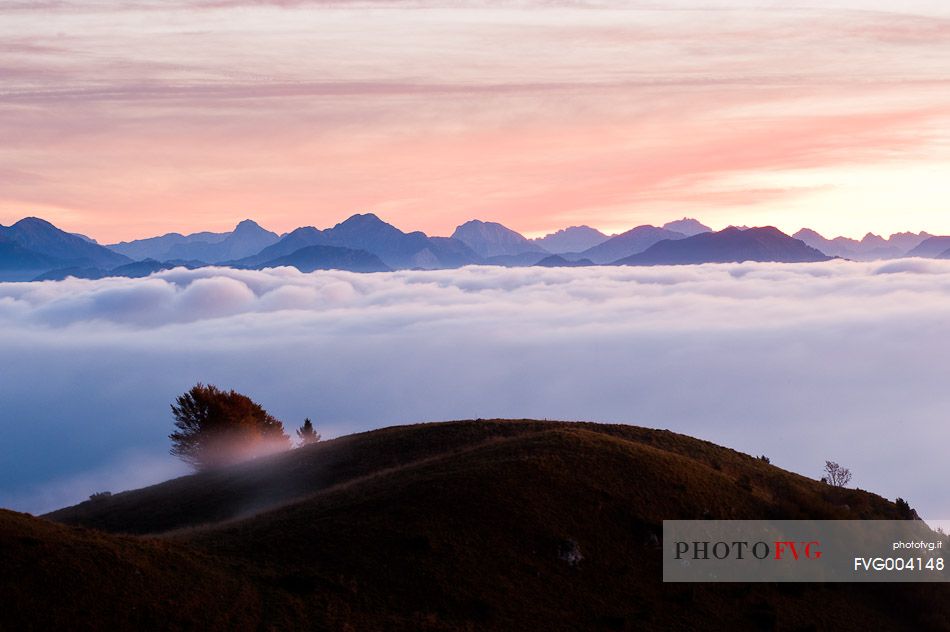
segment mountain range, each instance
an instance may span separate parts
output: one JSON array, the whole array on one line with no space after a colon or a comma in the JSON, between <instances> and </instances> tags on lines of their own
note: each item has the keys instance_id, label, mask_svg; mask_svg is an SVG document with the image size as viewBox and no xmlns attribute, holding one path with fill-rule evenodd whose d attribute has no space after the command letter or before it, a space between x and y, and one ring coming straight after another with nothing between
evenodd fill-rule
<instances>
[{"instance_id":1,"label":"mountain range","mask_svg":"<svg viewBox=\"0 0 950 632\"><path fill-rule=\"evenodd\" d=\"M923 242L933 236L925 232L915 234L909 232L893 234L887 239L871 233L866 234L861 240L839 237L828 239L810 229L802 229L792 236L801 240L808 245L828 255L849 259L865 261L896 258L906 255Z\"/></svg>"},{"instance_id":2,"label":"mountain range","mask_svg":"<svg viewBox=\"0 0 950 632\"><path fill-rule=\"evenodd\" d=\"M42 273L54 269L73 267L113 268L131 262L130 258L90 241L86 238L60 230L47 221L33 217L27 217L8 227L0 226L0 280L29 280Z\"/></svg>"},{"instance_id":3,"label":"mountain range","mask_svg":"<svg viewBox=\"0 0 950 632\"><path fill-rule=\"evenodd\" d=\"M750 228L743 230L733 226L718 232L698 234L678 239L667 239L656 243L642 252L616 261L615 265L678 265L708 263L727 263L747 261L797 263L826 261L832 258L773 227Z\"/></svg>"},{"instance_id":4,"label":"mountain range","mask_svg":"<svg viewBox=\"0 0 950 632\"><path fill-rule=\"evenodd\" d=\"M554 254L560 254L584 251L600 244L607 240L609 236L589 226L572 226L549 234L544 237L533 239L532 242L548 252Z\"/></svg>"},{"instance_id":5,"label":"mountain range","mask_svg":"<svg viewBox=\"0 0 950 632\"><path fill-rule=\"evenodd\" d=\"M174 233L104 246L83 235L68 233L40 218L28 217L8 227L0 226L0 281L58 280L72 277L93 279L109 276L137 277L180 266L192 268L213 265L250 269L290 266L305 272L328 269L373 272L404 269L444 269L472 265L567 267L594 265L661 265L753 261L800 262L822 261L835 257L856 260L872 260L905 257L950 258L950 236L935 236L928 233L896 233L887 238L870 234L859 240L840 237L828 239L807 227L790 236L773 227L732 227L715 232L695 219L685 218L658 226L644 225L610 236L587 226L572 226L533 240L497 222L472 220L459 226L450 237L429 236L419 231L406 233L371 213L356 214L330 228L301 227L280 236L247 219L228 232Z\"/></svg>"}]
</instances>

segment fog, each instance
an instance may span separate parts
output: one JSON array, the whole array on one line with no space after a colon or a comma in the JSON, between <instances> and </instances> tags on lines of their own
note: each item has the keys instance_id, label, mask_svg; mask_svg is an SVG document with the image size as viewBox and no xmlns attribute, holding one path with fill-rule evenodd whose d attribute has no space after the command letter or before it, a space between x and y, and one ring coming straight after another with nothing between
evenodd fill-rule
<instances>
[{"instance_id":1,"label":"fog","mask_svg":"<svg viewBox=\"0 0 950 632\"><path fill-rule=\"evenodd\" d=\"M950 391L945 364L950 348L950 262L907 260L886 263L746 264L673 267L561 269L469 267L461 270L375 274L211 269L167 271L148 278L0 284L0 437L0 506L37 513L81 500L96 491L131 489L188 471L168 453L172 400L199 380L247 393L293 430L309 415L325 438L388 425L463 418L519 417L616 422L671 429L771 459L778 466L818 478L827 458L853 469L853 485L890 497L903 496L927 518L950 518L950 501L944 489Z\"/></svg>"}]
</instances>

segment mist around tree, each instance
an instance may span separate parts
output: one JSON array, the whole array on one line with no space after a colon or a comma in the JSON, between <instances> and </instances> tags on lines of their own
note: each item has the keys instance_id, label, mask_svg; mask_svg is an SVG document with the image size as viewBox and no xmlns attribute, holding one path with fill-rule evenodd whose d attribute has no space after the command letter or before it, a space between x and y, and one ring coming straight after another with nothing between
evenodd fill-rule
<instances>
[{"instance_id":1,"label":"mist around tree","mask_svg":"<svg viewBox=\"0 0 950 632\"><path fill-rule=\"evenodd\" d=\"M233 390L225 391L215 386L198 383L189 390L176 398L175 403L171 405L176 431L168 435L173 444L170 452L198 470L206 470L289 449L291 443L282 423L249 397Z\"/></svg>"}]
</instances>

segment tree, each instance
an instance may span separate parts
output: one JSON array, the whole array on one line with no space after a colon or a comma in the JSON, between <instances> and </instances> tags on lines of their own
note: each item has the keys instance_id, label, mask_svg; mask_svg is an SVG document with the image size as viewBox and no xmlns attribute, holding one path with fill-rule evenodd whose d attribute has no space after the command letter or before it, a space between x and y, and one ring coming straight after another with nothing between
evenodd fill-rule
<instances>
[{"instance_id":1,"label":"tree","mask_svg":"<svg viewBox=\"0 0 950 632\"><path fill-rule=\"evenodd\" d=\"M320 441L321 435L315 431L312 422L309 418L305 418L303 425L296 431L296 433L300 441L300 445L303 446L318 442Z\"/></svg>"},{"instance_id":2,"label":"tree","mask_svg":"<svg viewBox=\"0 0 950 632\"><path fill-rule=\"evenodd\" d=\"M837 463L832 461L826 461L824 471L826 475L821 480L835 487L844 487L852 480L852 474L849 469L841 466Z\"/></svg>"},{"instance_id":3,"label":"tree","mask_svg":"<svg viewBox=\"0 0 950 632\"><path fill-rule=\"evenodd\" d=\"M176 398L176 403L171 406L177 430L168 436L173 442L171 453L200 470L208 469L283 450L290 448L290 439L284 432L283 424L264 410L262 406L248 397L233 390L223 391L214 386L198 383L188 391Z\"/></svg>"}]
</instances>

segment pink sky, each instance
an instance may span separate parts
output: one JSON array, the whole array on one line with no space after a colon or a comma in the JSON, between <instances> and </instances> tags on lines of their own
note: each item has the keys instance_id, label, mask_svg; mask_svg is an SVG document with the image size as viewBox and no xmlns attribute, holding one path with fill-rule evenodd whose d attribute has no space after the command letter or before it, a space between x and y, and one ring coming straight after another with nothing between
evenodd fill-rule
<instances>
[{"instance_id":1,"label":"pink sky","mask_svg":"<svg viewBox=\"0 0 950 632\"><path fill-rule=\"evenodd\" d=\"M791 8L787 2L670 0L665 2L468 2L465 8L440 8L437 3L396 1L137 0L118 10L107 0L11 1L0 7L0 224L33 214L107 242L174 231L224 230L247 216L280 233L301 225L329 226L355 212L373 211L401 228L445 235L470 218L497 220L532 236L582 222L611 232L690 215L718 228L730 224L777 225L790 232L807 225L829 235L920 230L950 234L950 10L943 2L909 1L895 14L878 0L831 0L821 9Z\"/></svg>"}]
</instances>

